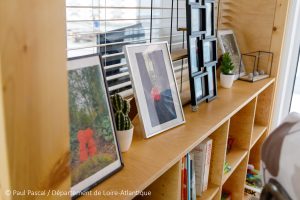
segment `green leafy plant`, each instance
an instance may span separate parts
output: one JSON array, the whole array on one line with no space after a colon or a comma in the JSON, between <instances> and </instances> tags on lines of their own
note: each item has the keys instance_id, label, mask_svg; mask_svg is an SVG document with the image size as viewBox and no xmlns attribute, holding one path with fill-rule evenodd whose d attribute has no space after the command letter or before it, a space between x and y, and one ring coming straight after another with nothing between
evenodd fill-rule
<instances>
[{"instance_id":1,"label":"green leafy plant","mask_svg":"<svg viewBox=\"0 0 300 200\"><path fill-rule=\"evenodd\" d=\"M132 124L128 114L130 111L130 104L129 100L126 100L122 98L123 97L118 94L116 94L111 97L112 105L114 111L115 117L116 127L118 131L122 131L131 129L132 128Z\"/></svg>"},{"instance_id":2,"label":"green leafy plant","mask_svg":"<svg viewBox=\"0 0 300 200\"><path fill-rule=\"evenodd\" d=\"M233 72L234 66L232 62L230 54L227 52L223 54L221 64L221 68L220 68L222 73L225 75L233 75Z\"/></svg>"}]
</instances>

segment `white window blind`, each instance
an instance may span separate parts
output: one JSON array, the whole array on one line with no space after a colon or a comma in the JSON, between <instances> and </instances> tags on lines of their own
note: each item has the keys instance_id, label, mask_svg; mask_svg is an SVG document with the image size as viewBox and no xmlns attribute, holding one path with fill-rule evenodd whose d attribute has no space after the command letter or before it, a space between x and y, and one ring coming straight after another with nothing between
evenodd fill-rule
<instances>
[{"instance_id":1,"label":"white window blind","mask_svg":"<svg viewBox=\"0 0 300 200\"><path fill-rule=\"evenodd\" d=\"M152 30L151 27L151 0L66 0L67 20L67 54L69 58L97 53L101 53L110 93L120 93L126 96L132 94L132 88L130 80L126 61L123 50L123 45L150 42L150 36L153 42L160 41L166 41L170 42L172 5L172 0L153 0L152 9ZM186 19L185 0L173 0L172 50L175 51L183 48L183 40L186 45L186 36L183 37L183 31L177 31L177 27L186 27ZM186 62L178 61L174 63L174 67L177 72L176 76L180 79L182 73L187 73L187 66ZM178 6L178 19L177 16L177 4ZM180 71L183 65L184 71Z\"/></svg>"}]
</instances>

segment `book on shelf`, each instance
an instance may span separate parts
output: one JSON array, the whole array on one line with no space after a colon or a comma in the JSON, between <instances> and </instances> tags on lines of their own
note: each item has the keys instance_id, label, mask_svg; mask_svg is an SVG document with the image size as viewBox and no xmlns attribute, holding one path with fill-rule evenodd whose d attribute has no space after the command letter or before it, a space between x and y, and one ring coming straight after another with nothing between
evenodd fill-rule
<instances>
[{"instance_id":1,"label":"book on shelf","mask_svg":"<svg viewBox=\"0 0 300 200\"><path fill-rule=\"evenodd\" d=\"M196 184L195 175L195 168L194 155L192 152L188 154L190 154L190 169L189 167L191 177L189 178L191 178L190 185L191 196L191 200L196 200L196 187L195 182Z\"/></svg>"},{"instance_id":2,"label":"book on shelf","mask_svg":"<svg viewBox=\"0 0 300 200\"><path fill-rule=\"evenodd\" d=\"M182 161L181 176L181 200L187 200L187 176L186 161L186 156L183 157L181 163Z\"/></svg>"},{"instance_id":3,"label":"book on shelf","mask_svg":"<svg viewBox=\"0 0 300 200\"><path fill-rule=\"evenodd\" d=\"M191 198L191 188L190 190L191 184L191 177L190 162L190 155L189 152L186 156L186 160L187 166L186 164L187 168L187 199L190 200Z\"/></svg>"},{"instance_id":4,"label":"book on shelf","mask_svg":"<svg viewBox=\"0 0 300 200\"><path fill-rule=\"evenodd\" d=\"M194 155L195 168L196 192L197 196L201 196L204 191L207 190L208 186L209 174L210 164L212 149L212 139L208 138L207 138L200 144L193 149L192 152Z\"/></svg>"},{"instance_id":5,"label":"book on shelf","mask_svg":"<svg viewBox=\"0 0 300 200\"><path fill-rule=\"evenodd\" d=\"M196 200L196 195L195 176L195 169L194 156L192 153L188 153L183 159L182 157L181 178L181 200Z\"/></svg>"}]
</instances>

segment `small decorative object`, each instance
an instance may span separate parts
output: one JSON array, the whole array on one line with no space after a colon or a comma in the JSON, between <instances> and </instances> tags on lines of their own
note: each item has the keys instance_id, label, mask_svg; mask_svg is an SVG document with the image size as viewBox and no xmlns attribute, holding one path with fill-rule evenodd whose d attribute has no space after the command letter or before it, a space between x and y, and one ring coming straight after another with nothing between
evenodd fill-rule
<instances>
[{"instance_id":1,"label":"small decorative object","mask_svg":"<svg viewBox=\"0 0 300 200\"><path fill-rule=\"evenodd\" d=\"M231 150L234 142L234 138L230 137L229 136L227 143L227 152L228 154Z\"/></svg>"},{"instance_id":2,"label":"small decorative object","mask_svg":"<svg viewBox=\"0 0 300 200\"><path fill-rule=\"evenodd\" d=\"M241 58L240 51L238 45L234 32L231 30L219 30L218 33L218 38L221 49L223 54L227 52L230 54L234 68L233 72L235 75L235 80L239 78L241 76L245 75L245 71L244 64L242 61L240 64Z\"/></svg>"},{"instance_id":3,"label":"small decorative object","mask_svg":"<svg viewBox=\"0 0 300 200\"><path fill-rule=\"evenodd\" d=\"M221 64L221 71L220 78L221 82L220 82L222 87L227 88L231 88L235 77L233 70L234 70L234 66L231 60L231 57L229 53L228 52L224 54L223 53Z\"/></svg>"},{"instance_id":4,"label":"small decorative object","mask_svg":"<svg viewBox=\"0 0 300 200\"><path fill-rule=\"evenodd\" d=\"M143 124L144 136L148 138L169 129L184 123L185 121L181 102L177 87L176 80L173 69L173 66L170 55L167 42L158 42L158 43L131 45L125 46L125 53L129 66L131 80L133 84L135 97L139 114L140 120Z\"/></svg>"},{"instance_id":5,"label":"small decorative object","mask_svg":"<svg viewBox=\"0 0 300 200\"><path fill-rule=\"evenodd\" d=\"M263 70L259 70L259 75L265 75L265 71Z\"/></svg>"},{"instance_id":6,"label":"small decorative object","mask_svg":"<svg viewBox=\"0 0 300 200\"><path fill-rule=\"evenodd\" d=\"M254 82L260 80L270 77L271 71L272 70L273 54L272 52L261 51L257 51L255 52L247 53L241 55L240 66L241 70L246 70L244 75L240 74L240 75L239 79L242 80L250 82ZM243 64L246 67L242 67Z\"/></svg>"},{"instance_id":7,"label":"small decorative object","mask_svg":"<svg viewBox=\"0 0 300 200\"><path fill-rule=\"evenodd\" d=\"M71 160L70 164L71 172L71 195L73 199L81 195L82 192L90 189L122 168L123 165L115 133L116 132L112 115L111 105L108 96L107 86L105 81L102 67L100 63L99 55L92 55L94 56L82 57L68 60L69 105L70 125L70 132Z\"/></svg>"},{"instance_id":8,"label":"small decorative object","mask_svg":"<svg viewBox=\"0 0 300 200\"><path fill-rule=\"evenodd\" d=\"M221 200L231 200L232 198L232 196L230 192L222 191L221 198Z\"/></svg>"},{"instance_id":9,"label":"small decorative object","mask_svg":"<svg viewBox=\"0 0 300 200\"><path fill-rule=\"evenodd\" d=\"M231 171L232 167L230 165L227 161L225 161L224 168L224 174L225 174Z\"/></svg>"},{"instance_id":10,"label":"small decorative object","mask_svg":"<svg viewBox=\"0 0 300 200\"><path fill-rule=\"evenodd\" d=\"M115 120L117 132L117 136L120 147L121 152L125 152L129 150L132 140L133 134L133 130L134 128L128 115L130 111L130 100L127 100L123 99L121 95L117 94L115 94L115 95L111 97L112 106L115 114Z\"/></svg>"},{"instance_id":11,"label":"small decorative object","mask_svg":"<svg viewBox=\"0 0 300 200\"><path fill-rule=\"evenodd\" d=\"M248 79L252 79L253 77L253 73L252 72L248 74Z\"/></svg>"},{"instance_id":12,"label":"small decorative object","mask_svg":"<svg viewBox=\"0 0 300 200\"><path fill-rule=\"evenodd\" d=\"M214 5L214 1L201 1L203 0L192 1L188 0L190 1L186 1L186 5L187 19L186 17L188 40L188 55L190 83L191 99L191 104L193 112L198 110L198 104L206 100L208 102L216 98L217 94L216 63L217 65L217 44L215 22Z\"/></svg>"}]
</instances>

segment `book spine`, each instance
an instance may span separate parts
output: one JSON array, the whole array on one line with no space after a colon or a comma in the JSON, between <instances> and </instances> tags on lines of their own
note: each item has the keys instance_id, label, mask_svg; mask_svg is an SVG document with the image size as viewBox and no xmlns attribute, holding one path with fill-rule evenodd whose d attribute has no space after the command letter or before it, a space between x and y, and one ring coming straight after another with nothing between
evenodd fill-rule
<instances>
[{"instance_id":1,"label":"book spine","mask_svg":"<svg viewBox=\"0 0 300 200\"><path fill-rule=\"evenodd\" d=\"M192 200L196 200L196 188L195 173L195 166L194 153L192 153L190 154L191 162L191 198Z\"/></svg>"},{"instance_id":2,"label":"book spine","mask_svg":"<svg viewBox=\"0 0 300 200\"><path fill-rule=\"evenodd\" d=\"M204 154L203 150L204 146L201 144L200 144L193 150L195 163L195 168L196 186L196 194L197 196L201 196L202 195L203 181L204 165L205 163L204 158Z\"/></svg>"},{"instance_id":3,"label":"book spine","mask_svg":"<svg viewBox=\"0 0 300 200\"><path fill-rule=\"evenodd\" d=\"M181 200L185 200L185 195L186 197L185 193L186 189L185 174L185 157L183 157L181 161Z\"/></svg>"},{"instance_id":4,"label":"book spine","mask_svg":"<svg viewBox=\"0 0 300 200\"><path fill-rule=\"evenodd\" d=\"M191 194L190 192L191 188L190 190L191 186L190 173L191 169L190 171L190 156L188 152L187 156L187 160L186 158L187 162L187 200L191 200Z\"/></svg>"},{"instance_id":5,"label":"book spine","mask_svg":"<svg viewBox=\"0 0 300 200\"><path fill-rule=\"evenodd\" d=\"M203 191L207 190L208 186L209 174L210 168L210 164L212 149L212 141L211 139L207 141L205 145L205 163L204 170L203 187Z\"/></svg>"},{"instance_id":6,"label":"book spine","mask_svg":"<svg viewBox=\"0 0 300 200\"><path fill-rule=\"evenodd\" d=\"M184 167L183 172L183 191L181 192L183 192L182 196L183 194L182 198L183 196L182 200L187 200L187 157L186 155L183 159L183 169Z\"/></svg>"}]
</instances>

